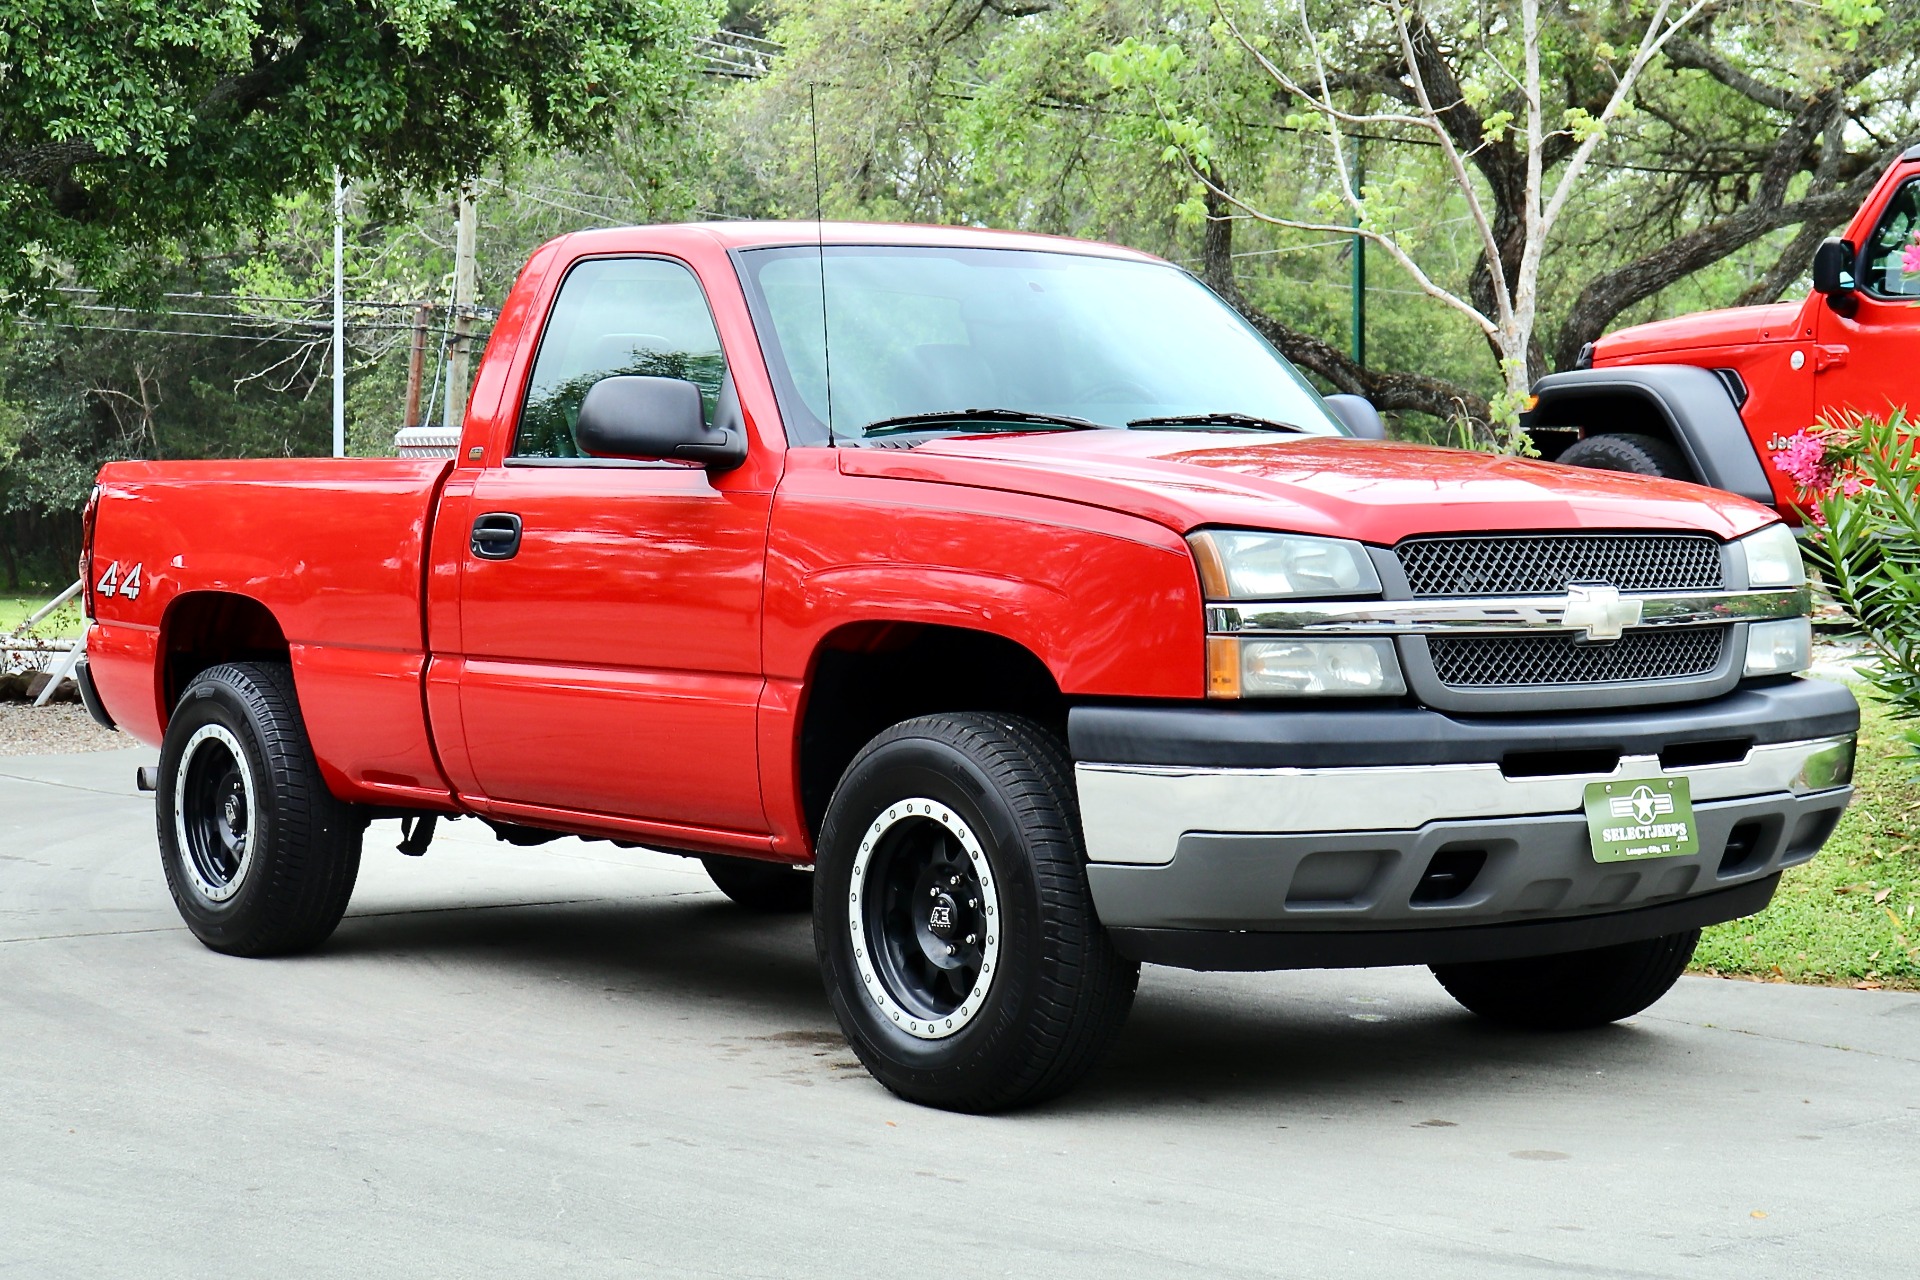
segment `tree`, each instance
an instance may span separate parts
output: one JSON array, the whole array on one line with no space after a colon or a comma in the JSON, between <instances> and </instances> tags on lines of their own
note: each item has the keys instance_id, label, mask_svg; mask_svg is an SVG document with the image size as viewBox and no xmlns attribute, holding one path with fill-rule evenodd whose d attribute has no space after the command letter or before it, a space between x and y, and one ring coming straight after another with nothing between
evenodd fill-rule
<instances>
[{"instance_id":1,"label":"tree","mask_svg":"<svg viewBox=\"0 0 1920 1280\"><path fill-rule=\"evenodd\" d=\"M0 15L0 293L18 304L45 302L49 286L68 272L94 284L149 285L187 256L225 244L238 229L268 224L282 195L322 185L333 168L394 190L434 190L477 172L488 160L516 147L582 145L608 129L616 108L632 117L667 99L688 73L687 47L718 11L702 0L334 0L124 0L105 13L93 0L19 0Z\"/></svg>"},{"instance_id":2,"label":"tree","mask_svg":"<svg viewBox=\"0 0 1920 1280\"><path fill-rule=\"evenodd\" d=\"M1210 194L1248 216L1297 231L1341 232L1348 224L1327 215L1337 209L1350 217L1354 233L1377 245L1426 295L1470 320L1484 335L1501 372L1502 392L1488 407L1508 427L1534 378L1551 368L1538 338L1548 249L1607 143L1614 155L1658 148L1651 135L1666 132L1660 166L1698 185L1752 176L1749 196L1735 211L1677 232L1666 242L1589 280L1561 325L1556 350L1561 368L1628 307L1782 226L1808 223L1755 292L1778 291L1798 276L1808 241L1851 210L1884 156L1848 154L1845 128L1863 114L1833 83L1854 84L1894 60L1911 76L1912 58L1877 7L1827 5L1825 42L1851 54L1836 67L1801 39L1813 84L1805 93L1768 81L1750 63L1764 36L1778 34L1767 12L1698 0L1652 0L1644 5L1543 6L1536 0L1456 3L1384 0L1356 13L1347 5L1327 12L1300 0L1274 31L1255 25L1270 9L1239 17L1220 0L1214 36L1238 45L1294 109L1287 123L1321 129L1332 161L1333 194L1312 211L1276 210L1227 187L1213 171L1213 134L1205 117L1168 114L1166 133ZM1407 233L1406 190L1358 182L1349 160L1359 137L1371 134L1435 148L1451 196L1465 209L1478 252L1464 289L1428 272ZM1683 81L1692 70L1762 110L1766 127L1785 114L1787 126L1770 146L1749 145L1733 171L1681 160L1712 133L1727 104ZM1130 41L1100 61L1117 87L1169 85L1178 62L1168 47ZM1811 198L1788 202L1789 189L1803 172L1820 188ZM1642 91L1657 69L1667 74L1666 93ZM1322 371L1364 383L1355 369ZM1863 50L1861 34L1885 26Z\"/></svg>"},{"instance_id":3,"label":"tree","mask_svg":"<svg viewBox=\"0 0 1920 1280\"><path fill-rule=\"evenodd\" d=\"M1388 410L1487 421L1527 376L1565 365L1601 330L1673 306L1723 305L1791 287L1817 239L1848 213L1898 145L1920 133L1920 8L1835 0L1528 4L1520 0L1284 0L883 0L780 1L771 32L788 47L767 81L741 90L738 147L790 212L812 212L810 108L814 109L829 213L974 221L1122 240L1189 264L1324 385L1368 395ZM1361 229L1394 239L1431 284L1465 305L1438 302L1404 271L1375 269L1370 282L1368 364L1347 352L1344 255L1354 235L1350 186L1363 208ZM1501 368L1501 329L1526 374ZM1356 184L1352 142L1364 149L1366 177Z\"/></svg>"},{"instance_id":4,"label":"tree","mask_svg":"<svg viewBox=\"0 0 1920 1280\"><path fill-rule=\"evenodd\" d=\"M1483 331L1499 362L1505 390L1493 413L1513 425L1534 375L1540 278L1549 242L1609 126L1632 100L1639 79L1667 43L1705 10L1709 0L1657 0L1623 57L1605 40L1561 54L1570 63L1589 58L1612 74L1604 92L1588 95L1599 107L1570 106L1551 118L1543 86L1543 27L1540 0L1516 0L1493 27L1483 26L1485 10L1472 15L1453 61L1447 58L1427 13L1405 0L1387 0L1381 15L1399 58L1370 77L1345 77L1369 99L1385 99L1386 109L1343 107L1324 41L1301 0L1296 31L1308 65L1299 72L1283 67L1224 10L1219 25L1279 87L1324 128L1342 201L1352 212L1354 233L1377 245L1431 298L1458 311ZM1481 249L1470 298L1430 276L1394 229L1371 213L1364 185L1350 177L1348 132L1394 129L1429 138L1443 156L1445 171L1466 208ZM1295 230L1340 233L1344 225L1269 212L1229 192L1208 176L1208 133L1202 125L1178 133L1207 189L1254 217ZM1483 185L1504 192L1505 200L1483 198Z\"/></svg>"}]
</instances>

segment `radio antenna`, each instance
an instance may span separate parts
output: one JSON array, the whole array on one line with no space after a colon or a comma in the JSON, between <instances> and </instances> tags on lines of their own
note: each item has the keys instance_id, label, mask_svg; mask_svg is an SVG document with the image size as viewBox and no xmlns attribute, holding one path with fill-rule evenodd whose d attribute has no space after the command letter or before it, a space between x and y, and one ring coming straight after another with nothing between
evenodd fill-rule
<instances>
[{"instance_id":1,"label":"radio antenna","mask_svg":"<svg viewBox=\"0 0 1920 1280\"><path fill-rule=\"evenodd\" d=\"M832 413L832 392L830 354L830 334L828 318L827 287L825 277L823 203L816 100L817 84L809 82L809 106L815 203L816 245L822 319L822 347L826 418L829 448L838 448Z\"/></svg>"}]
</instances>

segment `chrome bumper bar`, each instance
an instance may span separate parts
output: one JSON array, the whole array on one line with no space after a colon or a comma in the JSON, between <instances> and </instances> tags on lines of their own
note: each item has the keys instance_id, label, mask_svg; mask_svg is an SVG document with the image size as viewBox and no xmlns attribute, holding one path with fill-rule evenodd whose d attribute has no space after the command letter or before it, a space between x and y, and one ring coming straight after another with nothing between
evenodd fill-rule
<instances>
[{"instance_id":1,"label":"chrome bumper bar","mask_svg":"<svg viewBox=\"0 0 1920 1280\"><path fill-rule=\"evenodd\" d=\"M1190 833L1284 834L1407 831L1443 821L1581 813L1587 784L1598 781L1685 776L1696 803L1770 795L1801 795L1845 785L1851 775L1855 737L1847 735L1755 746L1739 761L1663 770L1658 755L1625 754L1610 773L1508 777L1497 763L1327 768L1230 768L1084 762L1075 767L1089 861L1148 867L1172 862L1182 837Z\"/></svg>"},{"instance_id":2,"label":"chrome bumper bar","mask_svg":"<svg viewBox=\"0 0 1920 1280\"><path fill-rule=\"evenodd\" d=\"M1614 636L1624 627L1694 626L1803 617L1810 611L1810 592L1802 589L1656 593L1613 593L1611 587L1589 596L1576 589L1563 596L1515 596L1509 597L1209 604L1207 608L1207 629L1214 634L1347 635L1455 634L1593 630L1596 606L1604 606Z\"/></svg>"}]
</instances>

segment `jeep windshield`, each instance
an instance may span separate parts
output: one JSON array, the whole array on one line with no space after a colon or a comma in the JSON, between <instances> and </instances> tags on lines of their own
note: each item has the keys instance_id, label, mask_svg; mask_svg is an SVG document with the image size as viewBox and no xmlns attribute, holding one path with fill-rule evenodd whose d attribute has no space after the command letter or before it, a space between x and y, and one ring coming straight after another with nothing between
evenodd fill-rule
<instances>
[{"instance_id":1,"label":"jeep windshield","mask_svg":"<svg viewBox=\"0 0 1920 1280\"><path fill-rule=\"evenodd\" d=\"M923 434L1050 431L1096 426L1148 430L1290 431L1316 435L1347 434L1310 385L1263 337L1198 281L1173 266L1075 253L977 248L826 245L747 250L736 256L791 443L818 446L832 437L840 443L912 439Z\"/></svg>"}]
</instances>

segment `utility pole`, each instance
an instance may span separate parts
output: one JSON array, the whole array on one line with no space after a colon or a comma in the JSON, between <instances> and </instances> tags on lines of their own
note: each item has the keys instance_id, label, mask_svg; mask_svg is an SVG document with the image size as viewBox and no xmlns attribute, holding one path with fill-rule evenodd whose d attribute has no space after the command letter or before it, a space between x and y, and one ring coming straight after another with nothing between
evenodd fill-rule
<instances>
[{"instance_id":1,"label":"utility pole","mask_svg":"<svg viewBox=\"0 0 1920 1280\"><path fill-rule=\"evenodd\" d=\"M421 304L416 311L410 345L403 427L419 427L426 346L432 308L430 304Z\"/></svg>"},{"instance_id":2,"label":"utility pole","mask_svg":"<svg viewBox=\"0 0 1920 1280\"><path fill-rule=\"evenodd\" d=\"M1366 238L1357 234L1353 237L1351 257L1351 310L1352 356L1355 363L1364 369L1366 362ZM1361 150L1362 142L1356 137L1353 142L1354 164L1354 191L1358 194L1362 192L1364 181L1364 167ZM1357 229L1362 223L1357 211L1353 222Z\"/></svg>"},{"instance_id":3,"label":"utility pole","mask_svg":"<svg viewBox=\"0 0 1920 1280\"><path fill-rule=\"evenodd\" d=\"M458 195L456 229L456 254L452 324L453 335L448 362L448 389L446 426L457 429L463 425L467 397L476 272L476 216L471 186L463 185Z\"/></svg>"},{"instance_id":4,"label":"utility pole","mask_svg":"<svg viewBox=\"0 0 1920 1280\"><path fill-rule=\"evenodd\" d=\"M345 191L340 170L336 166L333 176L333 328L332 353L333 397L332 407L333 457L345 457L344 322L344 217Z\"/></svg>"}]
</instances>

